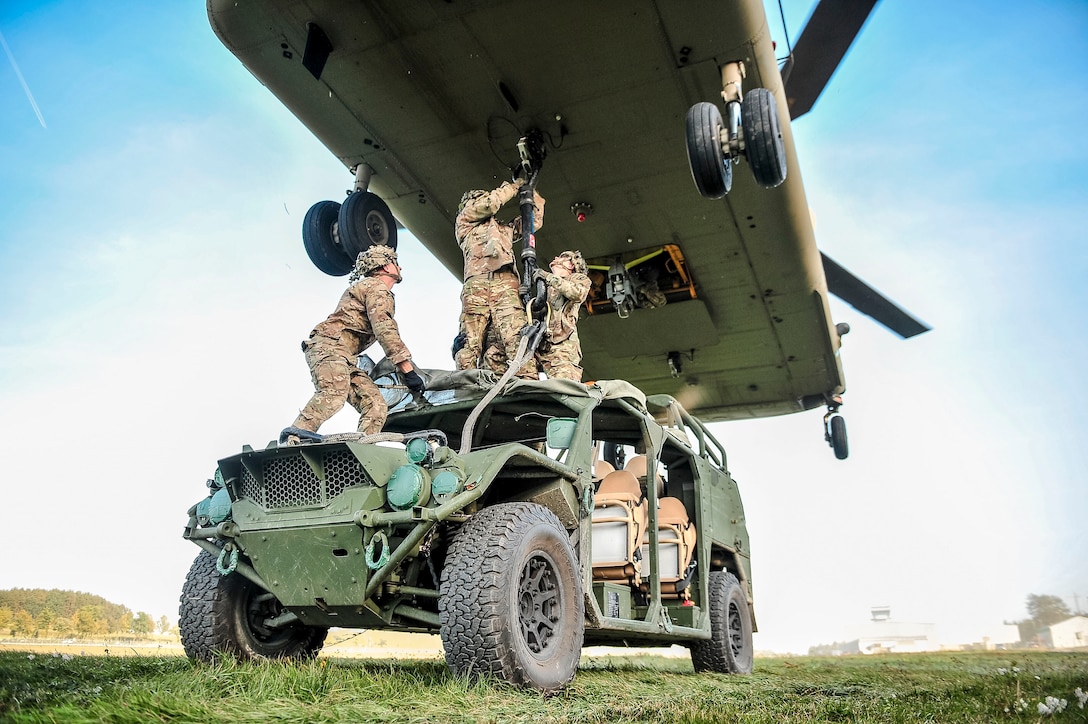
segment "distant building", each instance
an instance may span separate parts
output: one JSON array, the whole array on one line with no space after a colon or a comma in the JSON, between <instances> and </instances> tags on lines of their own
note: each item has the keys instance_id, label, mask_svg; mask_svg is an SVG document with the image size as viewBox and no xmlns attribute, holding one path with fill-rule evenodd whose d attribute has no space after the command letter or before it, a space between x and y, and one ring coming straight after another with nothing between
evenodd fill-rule
<instances>
[{"instance_id":1,"label":"distant building","mask_svg":"<svg viewBox=\"0 0 1088 724\"><path fill-rule=\"evenodd\" d=\"M850 627L846 640L809 647L809 655L830 656L853 654L928 652L947 650L1001 650L1017 648L1022 646L1018 624L986 624L959 641L942 641L938 635L938 625L931 623L902 622L892 620L890 605L871 606L871 619L866 623ZM1088 646L1088 635L1083 626L1072 633L1067 629L1060 629L1057 633L1059 640L1068 641L1070 635L1081 643L1063 643L1056 646L1065 647ZM972 641L967 636L979 636ZM1085 617L1079 617L1081 621L1086 621Z\"/></svg>"},{"instance_id":2,"label":"distant building","mask_svg":"<svg viewBox=\"0 0 1088 724\"><path fill-rule=\"evenodd\" d=\"M1019 627L1015 624L1004 623L987 627L979 642L972 644L965 644L965 647L986 650L999 650L1015 648L1020 644L1020 636Z\"/></svg>"},{"instance_id":3,"label":"distant building","mask_svg":"<svg viewBox=\"0 0 1088 724\"><path fill-rule=\"evenodd\" d=\"M857 638L841 645L842 653L861 653L865 654L894 652L898 653L936 651L941 648L937 635L937 626L931 623L922 623L900 622L891 620L891 608L883 605L871 607L871 618L868 623L856 629Z\"/></svg>"},{"instance_id":4,"label":"distant building","mask_svg":"<svg viewBox=\"0 0 1088 724\"><path fill-rule=\"evenodd\" d=\"M1088 648L1088 617L1077 615L1041 630L1039 634L1045 645L1051 648L1065 649L1070 648Z\"/></svg>"}]
</instances>

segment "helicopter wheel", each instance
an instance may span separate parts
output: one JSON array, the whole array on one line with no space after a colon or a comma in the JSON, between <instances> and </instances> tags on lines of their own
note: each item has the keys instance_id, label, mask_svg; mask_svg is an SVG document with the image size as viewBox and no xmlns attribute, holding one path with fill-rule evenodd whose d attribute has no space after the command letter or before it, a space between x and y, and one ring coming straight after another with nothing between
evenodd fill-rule
<instances>
[{"instance_id":1,"label":"helicopter wheel","mask_svg":"<svg viewBox=\"0 0 1088 724\"><path fill-rule=\"evenodd\" d=\"M835 457L840 460L846 459L849 453L845 420L841 415L835 415L830 418L829 424L830 430L830 443L834 451Z\"/></svg>"},{"instance_id":2,"label":"helicopter wheel","mask_svg":"<svg viewBox=\"0 0 1088 724\"><path fill-rule=\"evenodd\" d=\"M304 247L312 263L321 271L332 276L344 276L354 268L354 256L349 256L337 237L336 228L341 205L333 201L320 201L313 205L307 212L304 219L302 231Z\"/></svg>"},{"instance_id":3,"label":"helicopter wheel","mask_svg":"<svg viewBox=\"0 0 1088 724\"><path fill-rule=\"evenodd\" d=\"M745 142L745 153L756 181L762 188L772 188L778 186L785 180L787 172L785 149L774 95L766 88L754 88L745 94L741 107L742 126Z\"/></svg>"},{"instance_id":4,"label":"helicopter wheel","mask_svg":"<svg viewBox=\"0 0 1088 724\"><path fill-rule=\"evenodd\" d=\"M353 263L358 254L374 245L386 245L396 249L397 243L397 226L392 214L384 200L372 193L360 191L350 194L340 207L338 218L340 238Z\"/></svg>"},{"instance_id":5,"label":"helicopter wheel","mask_svg":"<svg viewBox=\"0 0 1088 724\"><path fill-rule=\"evenodd\" d=\"M686 137L688 157L691 173L700 194L705 198L714 199L722 198L731 190L732 176L732 167L730 159L724 154L721 139L721 132L724 127L722 116L716 105L708 102L700 102L691 107L686 115Z\"/></svg>"}]
</instances>

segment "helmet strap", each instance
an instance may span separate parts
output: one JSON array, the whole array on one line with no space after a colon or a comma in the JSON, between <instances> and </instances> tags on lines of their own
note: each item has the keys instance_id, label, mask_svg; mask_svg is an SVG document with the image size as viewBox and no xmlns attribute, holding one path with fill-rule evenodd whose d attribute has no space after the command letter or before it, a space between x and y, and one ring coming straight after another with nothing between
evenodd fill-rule
<instances>
[{"instance_id":1,"label":"helmet strap","mask_svg":"<svg viewBox=\"0 0 1088 724\"><path fill-rule=\"evenodd\" d=\"M394 284L402 282L403 279L398 266L393 262L389 262L377 270L378 275L382 276L387 276L393 280ZM388 266L393 266L395 270L391 272L388 270Z\"/></svg>"}]
</instances>

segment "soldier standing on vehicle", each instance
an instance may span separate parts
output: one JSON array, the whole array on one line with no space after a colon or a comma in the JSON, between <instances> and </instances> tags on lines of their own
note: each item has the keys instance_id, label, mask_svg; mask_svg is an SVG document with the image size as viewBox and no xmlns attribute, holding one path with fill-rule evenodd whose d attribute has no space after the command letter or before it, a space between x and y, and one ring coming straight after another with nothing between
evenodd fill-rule
<instances>
[{"instance_id":1,"label":"soldier standing on vehicle","mask_svg":"<svg viewBox=\"0 0 1088 724\"><path fill-rule=\"evenodd\" d=\"M550 378L562 378L581 381L582 369L580 365L582 355L576 327L580 307L586 300L592 284L587 274L588 269L580 250L567 250L555 257L550 264L551 271L537 270L536 277L546 282L549 312L547 334L535 356L542 371Z\"/></svg>"},{"instance_id":2,"label":"soldier standing on vehicle","mask_svg":"<svg viewBox=\"0 0 1088 724\"><path fill-rule=\"evenodd\" d=\"M325 320L316 326L302 346L316 391L293 424L297 428L314 432L348 402L360 413L358 432L369 435L381 432L389 409L378 388L366 373L357 366L358 356L377 340L388 359L402 372L406 386L416 395L425 390L424 381L412 365L410 352L401 339L394 317L394 297L390 289L402 279L395 251L390 246L374 245L359 255L350 278L351 286L345 291L333 313ZM297 438L289 438L287 442L297 442Z\"/></svg>"},{"instance_id":3,"label":"soldier standing on vehicle","mask_svg":"<svg viewBox=\"0 0 1088 724\"><path fill-rule=\"evenodd\" d=\"M508 362L503 347L492 326L488 324L484 337L484 350L481 358L474 367L491 371L500 376L508 369ZM458 358L458 353L465 345L468 336L461 330L453 341L452 352L453 358L456 364Z\"/></svg>"},{"instance_id":4,"label":"soldier standing on vehicle","mask_svg":"<svg viewBox=\"0 0 1088 724\"><path fill-rule=\"evenodd\" d=\"M512 360L516 359L520 332L528 321L519 296L519 281L513 250L513 239L521 233L521 216L505 224L494 217L501 207L516 196L524 181L519 179L513 182L505 182L493 191L475 190L463 194L455 224L455 236L464 256L464 281L460 327L465 335L464 345L454 354L458 369L472 369L479 365L489 324L499 340L506 358ZM543 222L544 200L534 189L534 227L539 230ZM518 372L518 378L537 379L536 364L529 359Z\"/></svg>"}]
</instances>

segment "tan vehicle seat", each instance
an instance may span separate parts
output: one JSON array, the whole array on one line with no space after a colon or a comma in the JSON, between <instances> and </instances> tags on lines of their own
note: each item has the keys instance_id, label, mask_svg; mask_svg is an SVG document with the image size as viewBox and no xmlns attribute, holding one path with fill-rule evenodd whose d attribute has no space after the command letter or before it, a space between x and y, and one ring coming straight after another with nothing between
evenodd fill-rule
<instances>
[{"instance_id":1,"label":"tan vehicle seat","mask_svg":"<svg viewBox=\"0 0 1088 724\"><path fill-rule=\"evenodd\" d=\"M625 470L610 472L602 481L594 497L594 506L592 530L592 567L594 580L627 580L636 586L641 580L641 567L637 553L647 526L647 501L635 476Z\"/></svg>"},{"instance_id":2,"label":"tan vehicle seat","mask_svg":"<svg viewBox=\"0 0 1088 724\"><path fill-rule=\"evenodd\" d=\"M594 466L594 480L597 481L601 480L609 474L615 471L614 466L605 460L598 460Z\"/></svg>"},{"instance_id":3,"label":"tan vehicle seat","mask_svg":"<svg viewBox=\"0 0 1088 724\"><path fill-rule=\"evenodd\" d=\"M662 497L658 503L659 568L662 595L677 595L676 583L683 579L692 558L697 536L695 527L691 522L682 501L674 497ZM643 536L642 554L643 560L649 561L649 531ZM687 590L682 592L687 598Z\"/></svg>"},{"instance_id":4,"label":"tan vehicle seat","mask_svg":"<svg viewBox=\"0 0 1088 724\"><path fill-rule=\"evenodd\" d=\"M635 455L625 464L624 469L632 473L640 482L645 483L647 474L647 459L645 455ZM660 473L655 473L657 495L662 496L664 489L663 479Z\"/></svg>"}]
</instances>

